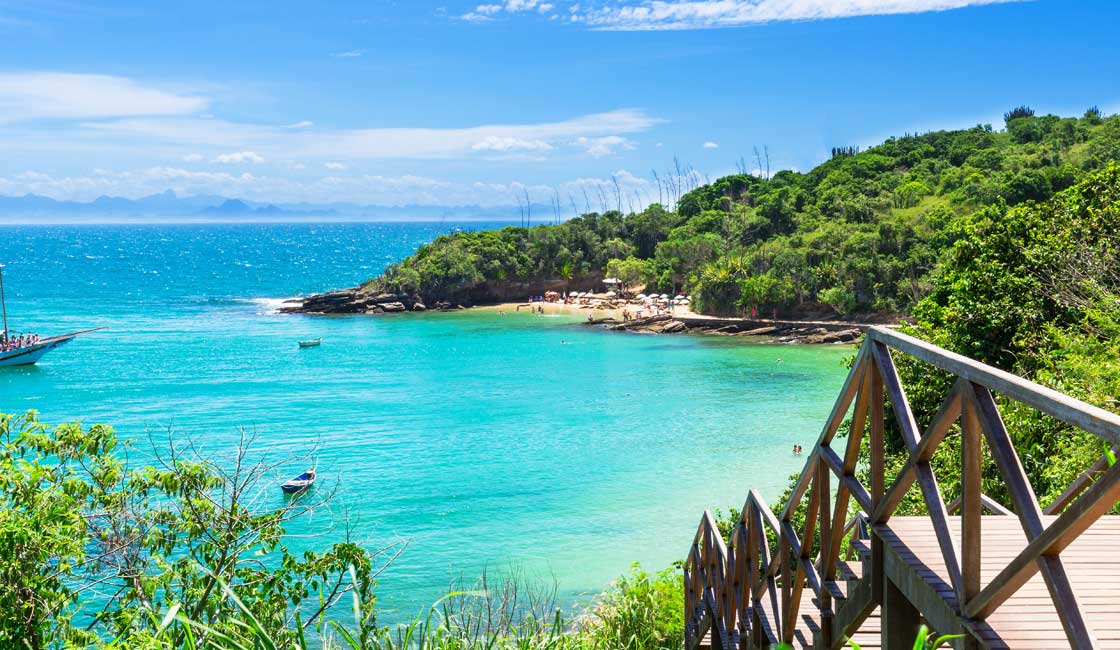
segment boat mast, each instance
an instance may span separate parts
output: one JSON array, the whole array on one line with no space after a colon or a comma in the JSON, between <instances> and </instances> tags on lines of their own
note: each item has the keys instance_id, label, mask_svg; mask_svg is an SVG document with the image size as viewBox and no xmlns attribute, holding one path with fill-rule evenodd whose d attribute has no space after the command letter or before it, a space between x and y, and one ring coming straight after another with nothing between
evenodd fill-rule
<instances>
[{"instance_id":1,"label":"boat mast","mask_svg":"<svg viewBox=\"0 0 1120 650\"><path fill-rule=\"evenodd\" d=\"M8 329L6 313L6 302L4 297L2 273L3 265L0 263L0 311L2 311L3 323L3 330L2 334L4 343L8 341Z\"/></svg>"}]
</instances>

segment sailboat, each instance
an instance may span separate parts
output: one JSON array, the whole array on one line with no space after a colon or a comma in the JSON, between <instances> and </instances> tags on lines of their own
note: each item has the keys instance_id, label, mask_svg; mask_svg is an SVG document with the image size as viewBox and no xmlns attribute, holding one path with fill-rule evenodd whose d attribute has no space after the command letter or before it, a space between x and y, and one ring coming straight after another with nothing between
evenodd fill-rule
<instances>
[{"instance_id":1,"label":"sailboat","mask_svg":"<svg viewBox=\"0 0 1120 650\"><path fill-rule=\"evenodd\" d=\"M102 328L95 328L44 338L31 335L19 337L13 336L8 328L6 306L3 285L3 265L0 265L0 310L3 320L3 329L0 333L0 367L31 365L40 360L46 353L71 341L79 335L95 331Z\"/></svg>"}]
</instances>

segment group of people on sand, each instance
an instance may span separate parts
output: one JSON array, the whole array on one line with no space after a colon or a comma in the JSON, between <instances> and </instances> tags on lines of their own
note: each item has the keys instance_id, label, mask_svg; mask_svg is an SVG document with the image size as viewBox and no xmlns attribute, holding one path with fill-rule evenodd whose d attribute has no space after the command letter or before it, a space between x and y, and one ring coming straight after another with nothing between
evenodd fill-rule
<instances>
[{"instance_id":1,"label":"group of people on sand","mask_svg":"<svg viewBox=\"0 0 1120 650\"><path fill-rule=\"evenodd\" d=\"M624 308L622 314L623 321L627 321L656 316L664 314L670 314L671 312L655 305L653 306L647 306L632 312L628 309Z\"/></svg>"},{"instance_id":2,"label":"group of people on sand","mask_svg":"<svg viewBox=\"0 0 1120 650\"><path fill-rule=\"evenodd\" d=\"M15 350L34 345L40 342L40 337L36 334L23 335L0 338L0 352L5 352Z\"/></svg>"}]
</instances>

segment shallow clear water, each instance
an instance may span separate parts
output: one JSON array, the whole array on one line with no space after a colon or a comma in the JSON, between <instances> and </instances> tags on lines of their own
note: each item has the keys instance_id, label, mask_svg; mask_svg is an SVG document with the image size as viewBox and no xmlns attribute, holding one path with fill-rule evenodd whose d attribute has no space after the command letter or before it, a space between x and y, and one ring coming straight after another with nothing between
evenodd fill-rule
<instances>
[{"instance_id":1,"label":"shallow clear water","mask_svg":"<svg viewBox=\"0 0 1120 650\"><path fill-rule=\"evenodd\" d=\"M383 575L378 592L383 622L411 616L441 596L451 575L513 565L528 572L555 576L565 603L582 602L636 561L657 569L683 556L703 509L740 504L751 486L773 500L802 462L789 448L814 440L844 378L847 348L748 344L732 339L609 333L581 326L575 317L469 312L375 317L282 316L271 312L278 298L357 284L450 227L445 224L333 224L315 225L0 227L0 244L12 330L50 334L96 326L107 327L49 354L37 367L0 370L0 411L40 410L45 421L109 422L145 451L148 433L172 427L218 453L236 445L242 425L256 433L258 453L274 458L315 449L323 481L342 481L332 507L291 528L301 536L350 518L357 537L372 547L407 538L408 549ZM326 538L293 537L291 547L325 546ZM323 346L300 351L296 341L319 336ZM304 468L294 463L284 471L293 475Z\"/></svg>"}]
</instances>

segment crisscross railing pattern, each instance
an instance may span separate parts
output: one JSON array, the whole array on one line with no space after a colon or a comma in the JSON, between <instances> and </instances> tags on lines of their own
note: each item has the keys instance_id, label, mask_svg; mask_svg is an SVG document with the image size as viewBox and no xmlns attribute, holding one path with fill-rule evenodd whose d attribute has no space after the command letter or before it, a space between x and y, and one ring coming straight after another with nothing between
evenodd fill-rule
<instances>
[{"instance_id":1,"label":"crisscross railing pattern","mask_svg":"<svg viewBox=\"0 0 1120 650\"><path fill-rule=\"evenodd\" d=\"M1010 374L885 328L872 328L864 339L840 394L780 516L775 517L757 492L751 491L729 543L725 544L711 515L706 512L686 562L686 648L695 648L707 634L719 649L762 648L795 640L821 648L838 648L883 602L883 541L898 506L915 484L919 488L950 587L939 610L920 612L939 632L974 634L964 645L977 644L984 621L1035 575L1040 572L1071 648L1098 647L1062 560L1061 552L1120 500L1120 464L1096 463L1045 511L1041 508L1002 420L993 392L1095 434L1114 446L1120 443L1120 420L1118 416ZM891 351L915 357L956 377L937 414L922 430L913 415ZM996 576L984 584L980 571L984 512L1018 518L1027 540L1025 547L1006 565L983 568ZM961 435L961 496L947 507L930 461L955 424ZM903 467L891 478L885 473L883 441L887 403L909 454ZM982 458L986 447L1010 495L1010 509L981 493ZM861 550L860 575L840 574L844 542ZM855 476L864 437L869 437L869 487ZM852 425L840 448L835 434L848 416ZM802 609L808 587L814 607ZM949 525L953 516L959 516L959 534ZM865 545L859 532L866 529L872 534ZM797 517L804 500L804 519ZM849 514L852 501L860 510ZM805 629L816 638L804 640ZM1047 525L1046 515L1057 515Z\"/></svg>"}]
</instances>

